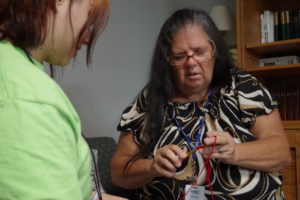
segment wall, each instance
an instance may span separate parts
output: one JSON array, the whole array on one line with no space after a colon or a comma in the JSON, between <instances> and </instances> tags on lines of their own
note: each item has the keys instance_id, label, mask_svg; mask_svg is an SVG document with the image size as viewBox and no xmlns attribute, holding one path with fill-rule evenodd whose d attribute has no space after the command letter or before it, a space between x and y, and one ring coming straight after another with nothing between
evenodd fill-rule
<instances>
[{"instance_id":1,"label":"wall","mask_svg":"<svg viewBox=\"0 0 300 200\"><path fill-rule=\"evenodd\" d=\"M208 14L211 10L213 6L221 4L228 5L235 14L235 0L175 0L175 7L177 8L192 7L202 9L208 12Z\"/></svg>"},{"instance_id":2,"label":"wall","mask_svg":"<svg viewBox=\"0 0 300 200\"><path fill-rule=\"evenodd\" d=\"M110 18L105 30L98 40L95 49L93 59L93 64L91 69L87 69L85 63L85 52L83 48L79 53L73 66L68 67L63 70L63 74L59 76L58 81L71 100L79 114L82 122L83 131L88 137L105 136L111 136L117 139L118 135L116 128L122 111L133 99L143 87L147 81L150 61L156 37L161 26L164 21L174 9L174 0L110 0L111 8Z\"/></svg>"},{"instance_id":3,"label":"wall","mask_svg":"<svg viewBox=\"0 0 300 200\"><path fill-rule=\"evenodd\" d=\"M209 13L210 13L211 9L216 5L222 5L220 4L228 5L235 16L236 11L235 2L235 0L175 0L175 7L177 8L181 8L190 7L202 9ZM236 32L234 31L230 31L232 32L227 32L224 37L225 37L225 41L227 42L228 46L232 46L236 45Z\"/></svg>"},{"instance_id":4,"label":"wall","mask_svg":"<svg viewBox=\"0 0 300 200\"><path fill-rule=\"evenodd\" d=\"M86 69L84 49L79 52L77 58L72 66L65 68L62 75L57 80L71 100L79 114L81 119L84 133L89 137L106 136L110 136L117 139L119 135L116 130L117 125L122 111L134 98L147 82L150 62L151 57L157 35L162 24L165 20L175 9L188 6L199 7L209 12L213 5L220 3L233 4L234 0L209 0L205 1L197 0L110 0L111 8L110 18L105 30L98 40L94 50L93 63L90 69Z\"/></svg>"}]
</instances>

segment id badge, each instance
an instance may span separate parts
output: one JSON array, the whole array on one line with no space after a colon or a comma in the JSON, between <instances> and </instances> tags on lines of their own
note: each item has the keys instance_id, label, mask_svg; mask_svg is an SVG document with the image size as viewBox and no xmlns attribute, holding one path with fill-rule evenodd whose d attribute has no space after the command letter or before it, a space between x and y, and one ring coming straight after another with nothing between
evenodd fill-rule
<instances>
[{"instance_id":1,"label":"id badge","mask_svg":"<svg viewBox=\"0 0 300 200\"><path fill-rule=\"evenodd\" d=\"M186 197L185 195L185 200L203 200L207 199L205 197L204 191L205 193L205 187L203 186L199 186L195 185L193 186L189 184L188 183L185 187L185 191Z\"/></svg>"}]
</instances>

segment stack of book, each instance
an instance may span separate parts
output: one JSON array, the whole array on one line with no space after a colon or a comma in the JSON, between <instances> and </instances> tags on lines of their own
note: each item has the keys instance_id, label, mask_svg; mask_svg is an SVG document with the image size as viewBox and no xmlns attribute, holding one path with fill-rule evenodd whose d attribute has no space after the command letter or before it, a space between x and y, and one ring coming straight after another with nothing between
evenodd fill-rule
<instances>
[{"instance_id":1,"label":"stack of book","mask_svg":"<svg viewBox=\"0 0 300 200\"><path fill-rule=\"evenodd\" d=\"M291 87L286 86L285 84L280 84L282 85L273 86L269 88L270 91L273 96L279 103L279 109L282 120L300 120L300 86L298 85Z\"/></svg>"},{"instance_id":2,"label":"stack of book","mask_svg":"<svg viewBox=\"0 0 300 200\"><path fill-rule=\"evenodd\" d=\"M266 10L260 15L261 25L261 43L265 43L277 41L281 40L285 40L297 38L300 38L300 9L296 10L292 10L278 11L271 12L273 11Z\"/></svg>"},{"instance_id":3,"label":"stack of book","mask_svg":"<svg viewBox=\"0 0 300 200\"><path fill-rule=\"evenodd\" d=\"M300 57L295 55L290 55L292 56L282 56L278 57L264 58L259 59L259 65L260 67L267 66L282 65L293 64L300 63Z\"/></svg>"}]
</instances>

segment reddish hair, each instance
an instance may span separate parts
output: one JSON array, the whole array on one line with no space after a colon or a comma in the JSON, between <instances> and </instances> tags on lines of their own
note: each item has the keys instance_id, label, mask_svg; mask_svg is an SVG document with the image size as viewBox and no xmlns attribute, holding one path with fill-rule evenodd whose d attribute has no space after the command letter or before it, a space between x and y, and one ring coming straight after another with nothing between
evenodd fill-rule
<instances>
[{"instance_id":1,"label":"reddish hair","mask_svg":"<svg viewBox=\"0 0 300 200\"><path fill-rule=\"evenodd\" d=\"M109 1L107 0L91 0L94 1L93 6L93 8L86 23L82 29L78 37L78 40L76 46L77 46L83 36L85 31L88 29L90 33L89 41L87 45L87 49L86 60L87 64L91 63L92 52L94 48L95 43L98 37L103 30L106 25L108 19L109 11Z\"/></svg>"},{"instance_id":2,"label":"reddish hair","mask_svg":"<svg viewBox=\"0 0 300 200\"><path fill-rule=\"evenodd\" d=\"M35 48L42 44L45 39L47 31L48 20L49 16L56 14L56 0L0 0L0 26L11 39L13 44L25 50ZM85 30L88 29L90 30L90 40L87 46L87 63L89 64L91 61L91 54L96 40L99 34L101 33L107 22L109 9L109 5L108 0L93 0L95 5L90 13L89 17L86 23L82 29L79 35L78 40L76 46L83 35ZM71 3L75 0L70 0Z\"/></svg>"}]
</instances>

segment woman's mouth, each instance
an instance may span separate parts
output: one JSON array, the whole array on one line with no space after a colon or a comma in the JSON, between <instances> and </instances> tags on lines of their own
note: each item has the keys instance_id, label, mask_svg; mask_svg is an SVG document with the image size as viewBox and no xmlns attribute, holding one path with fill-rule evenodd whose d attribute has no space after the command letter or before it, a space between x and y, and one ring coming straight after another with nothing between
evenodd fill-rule
<instances>
[{"instance_id":1,"label":"woman's mouth","mask_svg":"<svg viewBox=\"0 0 300 200\"><path fill-rule=\"evenodd\" d=\"M189 79L200 79L198 78L202 75L199 73L189 73L188 76Z\"/></svg>"}]
</instances>

